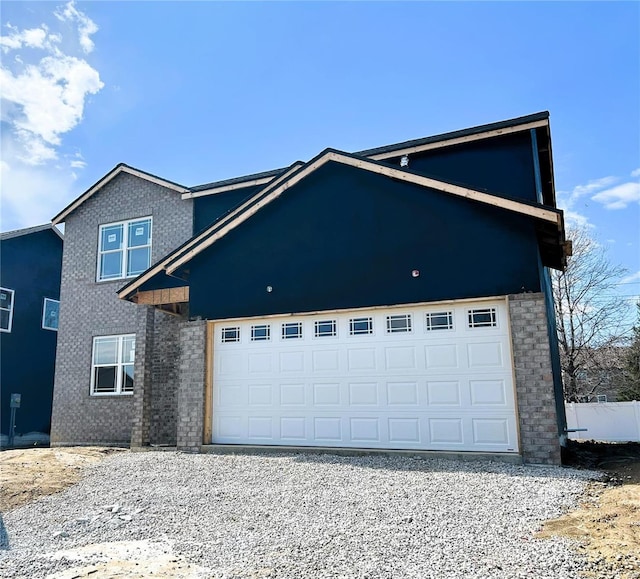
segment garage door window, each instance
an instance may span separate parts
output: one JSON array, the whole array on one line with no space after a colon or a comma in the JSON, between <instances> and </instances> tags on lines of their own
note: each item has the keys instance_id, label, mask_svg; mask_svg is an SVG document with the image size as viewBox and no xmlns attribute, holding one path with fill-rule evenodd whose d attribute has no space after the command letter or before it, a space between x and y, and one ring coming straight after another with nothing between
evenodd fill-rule
<instances>
[{"instance_id":1,"label":"garage door window","mask_svg":"<svg viewBox=\"0 0 640 579\"><path fill-rule=\"evenodd\" d=\"M336 328L336 320L329 320L327 321L315 321L315 337L329 337L337 335Z\"/></svg>"},{"instance_id":2,"label":"garage door window","mask_svg":"<svg viewBox=\"0 0 640 579\"><path fill-rule=\"evenodd\" d=\"M270 325L255 325L251 327L251 341L265 341L270 340Z\"/></svg>"},{"instance_id":3,"label":"garage door window","mask_svg":"<svg viewBox=\"0 0 640 579\"><path fill-rule=\"evenodd\" d=\"M430 312L426 313L426 331L449 330L453 329L453 313L450 311L446 312Z\"/></svg>"},{"instance_id":4,"label":"garage door window","mask_svg":"<svg viewBox=\"0 0 640 579\"><path fill-rule=\"evenodd\" d=\"M470 328L489 327L497 327L496 308L484 308L482 309L474 309L468 311L468 323Z\"/></svg>"},{"instance_id":5,"label":"garage door window","mask_svg":"<svg viewBox=\"0 0 640 579\"><path fill-rule=\"evenodd\" d=\"M240 342L240 328L237 326L233 327L226 327L222 328L221 338L223 343L232 342Z\"/></svg>"},{"instance_id":6,"label":"garage door window","mask_svg":"<svg viewBox=\"0 0 640 579\"><path fill-rule=\"evenodd\" d=\"M302 338L302 322L295 322L293 323L286 323L282 324L282 339L295 339Z\"/></svg>"},{"instance_id":7,"label":"garage door window","mask_svg":"<svg viewBox=\"0 0 640 579\"><path fill-rule=\"evenodd\" d=\"M370 317L362 317L358 318L351 318L349 322L350 322L350 335L373 334L373 319Z\"/></svg>"},{"instance_id":8,"label":"garage door window","mask_svg":"<svg viewBox=\"0 0 640 579\"><path fill-rule=\"evenodd\" d=\"M386 317L387 333L393 333L412 332L412 323L411 314L402 314L400 315L392 315Z\"/></svg>"}]
</instances>

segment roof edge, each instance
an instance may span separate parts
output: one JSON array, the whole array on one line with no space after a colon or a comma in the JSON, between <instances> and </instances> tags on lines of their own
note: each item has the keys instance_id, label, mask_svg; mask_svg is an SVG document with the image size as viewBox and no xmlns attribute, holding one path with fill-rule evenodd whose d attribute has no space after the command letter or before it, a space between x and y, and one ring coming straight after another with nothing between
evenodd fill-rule
<instances>
[{"instance_id":1,"label":"roof edge","mask_svg":"<svg viewBox=\"0 0 640 579\"><path fill-rule=\"evenodd\" d=\"M357 155L366 157L377 156L377 155L399 153L404 150L425 145L441 143L445 146L445 142L506 129L543 121L548 122L550 116L549 111L542 111L537 113L468 128L417 139L402 142L361 151L354 153ZM527 129L524 126L522 130Z\"/></svg>"},{"instance_id":2,"label":"roof edge","mask_svg":"<svg viewBox=\"0 0 640 579\"><path fill-rule=\"evenodd\" d=\"M26 235L32 234L51 229L61 238L59 239L64 239L63 234L51 223L39 225L0 233L0 240L10 239Z\"/></svg>"},{"instance_id":3,"label":"roof edge","mask_svg":"<svg viewBox=\"0 0 640 579\"><path fill-rule=\"evenodd\" d=\"M83 193L68 205L51 220L54 225L61 223L65 220L67 216L73 212L98 191L118 175L123 172L127 173L181 193L187 192L188 188L168 180L128 165L124 163L119 163L110 171Z\"/></svg>"}]
</instances>

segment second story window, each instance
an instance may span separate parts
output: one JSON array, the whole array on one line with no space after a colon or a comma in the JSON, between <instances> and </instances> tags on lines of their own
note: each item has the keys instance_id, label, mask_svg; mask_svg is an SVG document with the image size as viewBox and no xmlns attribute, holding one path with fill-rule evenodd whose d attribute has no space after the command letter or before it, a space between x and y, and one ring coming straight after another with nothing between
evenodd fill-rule
<instances>
[{"instance_id":1,"label":"second story window","mask_svg":"<svg viewBox=\"0 0 640 579\"><path fill-rule=\"evenodd\" d=\"M151 240L152 218L148 217L100 226L99 235L98 268L98 281L113 280L137 276L146 270L150 265L151 251Z\"/></svg>"}]
</instances>

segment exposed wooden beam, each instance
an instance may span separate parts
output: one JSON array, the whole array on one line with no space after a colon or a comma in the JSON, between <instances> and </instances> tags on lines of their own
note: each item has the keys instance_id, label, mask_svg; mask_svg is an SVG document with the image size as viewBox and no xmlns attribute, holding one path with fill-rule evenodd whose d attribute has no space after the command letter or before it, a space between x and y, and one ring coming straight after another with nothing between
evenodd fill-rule
<instances>
[{"instance_id":1,"label":"exposed wooden beam","mask_svg":"<svg viewBox=\"0 0 640 579\"><path fill-rule=\"evenodd\" d=\"M182 287L165 289L151 290L137 292L136 297L136 302L140 305L166 305L182 303L187 303L189 300L189 286L184 286Z\"/></svg>"}]
</instances>

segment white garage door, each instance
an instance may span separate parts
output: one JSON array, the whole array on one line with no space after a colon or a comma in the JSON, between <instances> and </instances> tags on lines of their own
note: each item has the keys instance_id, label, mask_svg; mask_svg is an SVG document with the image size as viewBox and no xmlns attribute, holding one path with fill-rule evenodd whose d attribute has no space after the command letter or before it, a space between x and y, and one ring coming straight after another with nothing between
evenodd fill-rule
<instances>
[{"instance_id":1,"label":"white garage door","mask_svg":"<svg viewBox=\"0 0 640 579\"><path fill-rule=\"evenodd\" d=\"M458 303L437 306L394 308L216 323L214 328L213 385L213 443L235 444L516 452L518 447L509 333L505 302Z\"/></svg>"}]
</instances>

